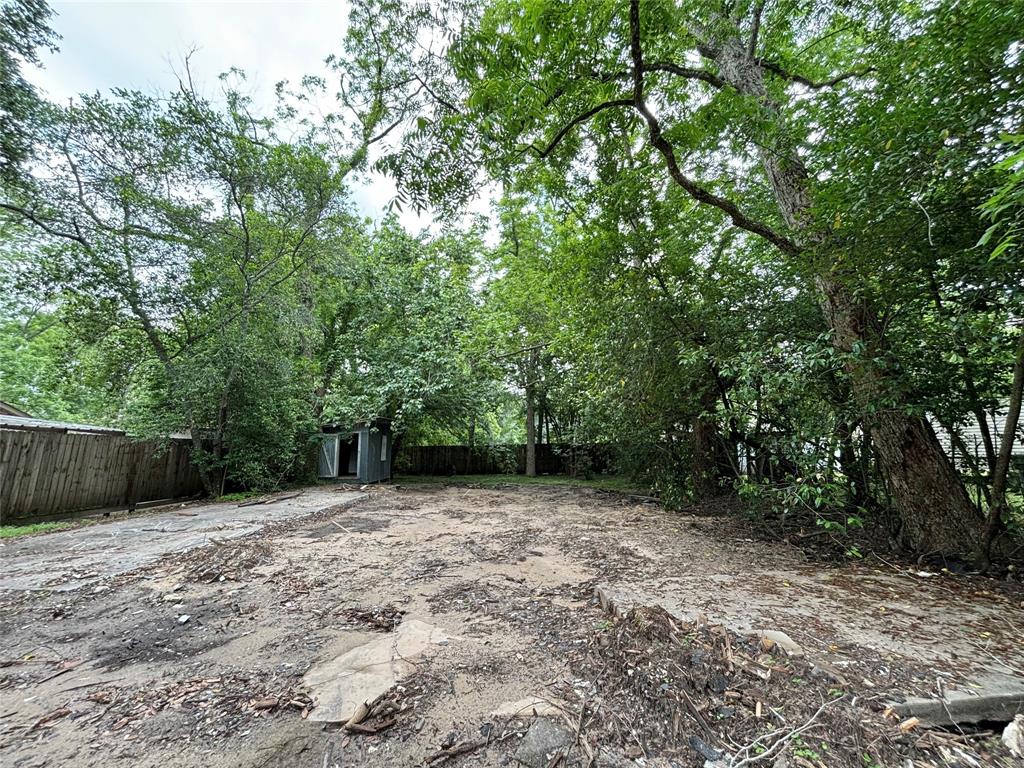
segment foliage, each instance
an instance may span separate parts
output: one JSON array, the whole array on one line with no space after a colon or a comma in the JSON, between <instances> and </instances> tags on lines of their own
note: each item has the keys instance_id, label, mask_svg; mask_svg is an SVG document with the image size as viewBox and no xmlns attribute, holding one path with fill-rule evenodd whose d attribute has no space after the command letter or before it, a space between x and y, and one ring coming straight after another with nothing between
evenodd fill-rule
<instances>
[{"instance_id":1,"label":"foliage","mask_svg":"<svg viewBox=\"0 0 1024 768\"><path fill-rule=\"evenodd\" d=\"M25 78L21 68L26 64L39 64L39 50L54 50L57 37L48 24L52 13L44 0L4 0L0 5L0 180L7 184L16 183L23 170L23 166L33 155L34 122L42 105L35 89Z\"/></svg>"}]
</instances>

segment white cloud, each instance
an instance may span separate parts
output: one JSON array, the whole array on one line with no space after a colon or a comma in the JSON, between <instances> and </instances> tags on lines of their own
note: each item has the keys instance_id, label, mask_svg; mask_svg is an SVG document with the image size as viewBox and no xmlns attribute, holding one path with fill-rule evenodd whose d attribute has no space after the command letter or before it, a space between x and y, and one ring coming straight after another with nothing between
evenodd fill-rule
<instances>
[{"instance_id":1,"label":"white cloud","mask_svg":"<svg viewBox=\"0 0 1024 768\"><path fill-rule=\"evenodd\" d=\"M330 53L340 54L347 24L348 4L334 0L295 0L272 2L207 2L183 0L176 2L53 2L55 29L61 36L58 53L43 55L43 68L28 71L28 76L51 100L64 101L80 93L104 92L117 86L149 92L165 91L176 86L176 72L182 72L184 55L195 50L189 62L193 77L200 91L213 96L219 88L218 75L234 66L247 72L247 85L257 107L268 111L274 104L274 86L281 80L297 82L306 74L328 75L323 62ZM390 180L374 174L353 184L353 196L362 214L379 219L396 192ZM406 212L399 217L408 229L415 231L429 225L431 218Z\"/></svg>"}]
</instances>

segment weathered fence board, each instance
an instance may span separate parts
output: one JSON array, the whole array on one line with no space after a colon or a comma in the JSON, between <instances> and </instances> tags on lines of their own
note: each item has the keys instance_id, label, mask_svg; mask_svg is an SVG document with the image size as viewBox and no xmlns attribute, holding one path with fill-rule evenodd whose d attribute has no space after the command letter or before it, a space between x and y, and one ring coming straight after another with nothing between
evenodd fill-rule
<instances>
[{"instance_id":1,"label":"weathered fence board","mask_svg":"<svg viewBox=\"0 0 1024 768\"><path fill-rule=\"evenodd\" d=\"M525 472L525 445L502 445L471 447L462 445L452 446L415 446L399 445L395 460L395 474L425 475L520 474ZM602 445L574 446L544 443L536 445L536 465L539 474L574 474L587 471L604 472L609 468L609 449Z\"/></svg>"},{"instance_id":2,"label":"weathered fence board","mask_svg":"<svg viewBox=\"0 0 1024 768\"><path fill-rule=\"evenodd\" d=\"M5 524L32 522L57 518L84 510L133 505L140 502L189 496L202 490L200 477L190 460L190 445L184 442L139 442L117 433L96 434L36 429L0 429L0 519Z\"/></svg>"}]
</instances>

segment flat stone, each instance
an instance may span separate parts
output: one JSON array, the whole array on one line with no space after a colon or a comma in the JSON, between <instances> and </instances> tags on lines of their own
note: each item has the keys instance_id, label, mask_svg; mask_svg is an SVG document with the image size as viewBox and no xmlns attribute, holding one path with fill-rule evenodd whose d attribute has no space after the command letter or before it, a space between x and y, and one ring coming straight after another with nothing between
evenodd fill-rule
<instances>
[{"instance_id":1,"label":"flat stone","mask_svg":"<svg viewBox=\"0 0 1024 768\"><path fill-rule=\"evenodd\" d=\"M564 725L549 718L538 718L533 722L520 744L515 754L515 759L522 764L534 768L547 768L555 752L563 750L572 742L574 737L571 731Z\"/></svg>"},{"instance_id":2,"label":"flat stone","mask_svg":"<svg viewBox=\"0 0 1024 768\"><path fill-rule=\"evenodd\" d=\"M956 723L976 723L990 721L1007 723L1014 720L1016 715L1024 713L1024 680L1006 675L992 673L979 678L975 687L969 690L950 689L945 692L945 698L912 698L890 705L901 718L917 717L926 725L948 725Z\"/></svg>"}]
</instances>

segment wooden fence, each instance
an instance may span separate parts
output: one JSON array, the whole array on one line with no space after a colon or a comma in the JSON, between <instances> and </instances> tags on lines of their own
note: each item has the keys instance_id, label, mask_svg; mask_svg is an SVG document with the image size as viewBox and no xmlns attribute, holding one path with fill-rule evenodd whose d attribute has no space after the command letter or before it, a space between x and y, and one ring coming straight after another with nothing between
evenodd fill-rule
<instances>
[{"instance_id":1,"label":"wooden fence","mask_svg":"<svg viewBox=\"0 0 1024 768\"><path fill-rule=\"evenodd\" d=\"M190 496L202 490L199 474L191 463L189 443L177 440L164 443L135 441L119 433L104 432L92 433L33 428L15 429L0 428L0 520L4 524L20 524L64 517L76 512L93 509L133 506L140 502Z\"/></svg>"},{"instance_id":2,"label":"wooden fence","mask_svg":"<svg viewBox=\"0 0 1024 768\"><path fill-rule=\"evenodd\" d=\"M525 445L499 445L474 447L462 446L408 446L400 444L394 462L394 474L423 475L525 474ZM573 446L545 443L536 445L536 462L538 474L575 474L585 472L606 472L610 466L608 447L599 445Z\"/></svg>"}]
</instances>

